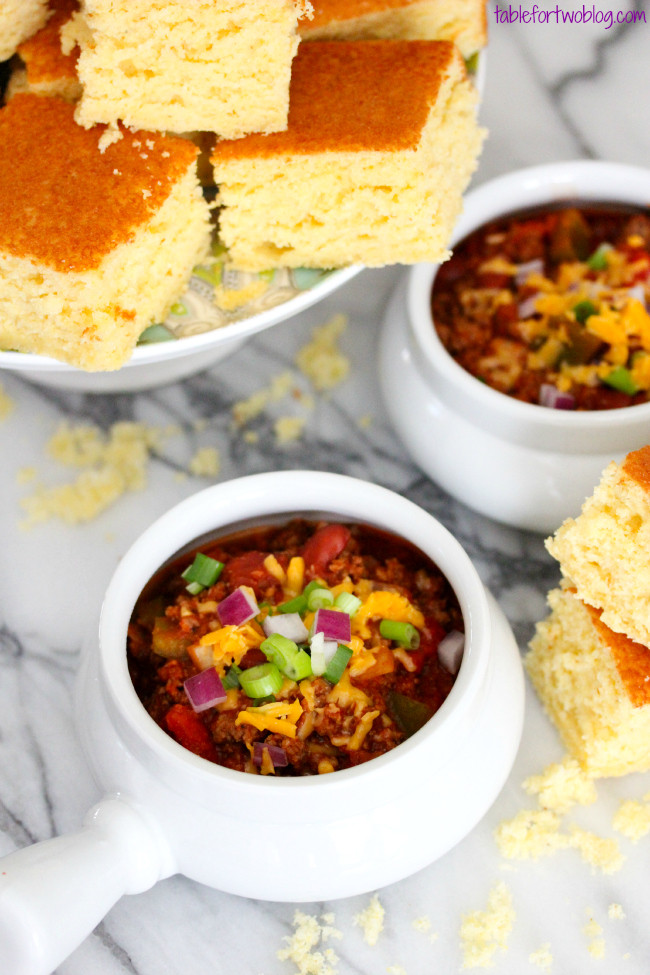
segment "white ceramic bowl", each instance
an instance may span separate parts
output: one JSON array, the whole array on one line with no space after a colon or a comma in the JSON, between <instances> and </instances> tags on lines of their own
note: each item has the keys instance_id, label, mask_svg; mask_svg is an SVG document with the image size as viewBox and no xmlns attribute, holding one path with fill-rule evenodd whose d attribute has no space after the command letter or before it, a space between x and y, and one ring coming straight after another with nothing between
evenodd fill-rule
<instances>
[{"instance_id":1,"label":"white ceramic bowl","mask_svg":"<svg viewBox=\"0 0 650 975\"><path fill-rule=\"evenodd\" d=\"M471 830L496 798L514 762L523 722L524 685L518 649L506 620L484 588L466 553L448 531L415 504L381 487L336 474L294 471L256 475L213 486L181 503L152 525L124 556L107 590L98 627L84 654L77 692L78 732L104 799L89 813L82 833L49 841L8 856L0 863L0 970L15 975L46 975L89 932L121 894L146 890L158 880L177 872L230 893L274 900L309 901L343 897L379 888L414 872L441 856ZM466 629L466 652L453 689L441 708L421 730L392 751L357 767L322 776L274 779L221 768L186 751L155 724L138 700L128 674L125 647L127 625L137 596L151 575L170 558L209 537L254 523L283 522L295 514L369 523L405 537L430 556L448 578L459 600Z\"/></svg>"},{"instance_id":2,"label":"white ceramic bowl","mask_svg":"<svg viewBox=\"0 0 650 975\"><path fill-rule=\"evenodd\" d=\"M605 466L650 441L650 403L621 409L586 412L560 411L522 402L495 391L460 367L444 348L433 325L430 307L431 292L438 265L413 266L387 309L380 347L380 381L386 406L398 434L418 465L449 493L477 511L511 526L546 533L553 531L566 517L578 514L583 500L591 494ZM554 201L619 202L646 205L650 204L650 170L605 162L579 161L538 166L516 171L483 184L466 196L464 211L452 237L451 246L483 224L514 211Z\"/></svg>"},{"instance_id":3,"label":"white ceramic bowl","mask_svg":"<svg viewBox=\"0 0 650 975\"><path fill-rule=\"evenodd\" d=\"M207 369L238 350L247 338L269 327L294 316L326 297L359 273L362 266L354 266L324 274L311 286L299 291L285 279L293 276L286 272L275 272L280 281L256 303L251 314L224 324L226 316L218 311L212 300L213 285L206 284L198 275L192 278L187 292L179 300L185 307L183 320L172 312L168 320L173 328L180 328L183 337L167 341L158 341L136 346L130 359L121 369L107 372L87 372L46 356L0 350L0 370L12 371L43 386L93 393L133 392L166 385Z\"/></svg>"}]
</instances>

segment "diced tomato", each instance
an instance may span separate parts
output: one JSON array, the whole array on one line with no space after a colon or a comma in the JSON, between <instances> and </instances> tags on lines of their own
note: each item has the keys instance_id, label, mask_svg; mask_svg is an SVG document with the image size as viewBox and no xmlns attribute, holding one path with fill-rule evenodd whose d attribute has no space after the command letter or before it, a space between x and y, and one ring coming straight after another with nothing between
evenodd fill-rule
<instances>
[{"instance_id":1,"label":"diced tomato","mask_svg":"<svg viewBox=\"0 0 650 975\"><path fill-rule=\"evenodd\" d=\"M250 551L233 557L227 562L222 577L231 590L241 586L247 586L252 588L258 598L270 587L277 585L277 581L264 566L264 561L269 553L258 551Z\"/></svg>"},{"instance_id":2,"label":"diced tomato","mask_svg":"<svg viewBox=\"0 0 650 975\"><path fill-rule=\"evenodd\" d=\"M306 573L310 577L322 575L331 561L341 553L349 541L350 535L349 529L340 524L330 524L316 531L306 543L303 549L303 555Z\"/></svg>"},{"instance_id":3,"label":"diced tomato","mask_svg":"<svg viewBox=\"0 0 650 975\"><path fill-rule=\"evenodd\" d=\"M416 666L416 673L420 673L427 658L436 652L439 644L446 632L443 626L433 617L426 617L424 626L420 631L420 643L418 649L414 651L409 651L409 655Z\"/></svg>"},{"instance_id":4,"label":"diced tomato","mask_svg":"<svg viewBox=\"0 0 650 975\"><path fill-rule=\"evenodd\" d=\"M180 744L195 754L210 761L216 762L218 757L214 744L207 729L197 714L188 707L181 704L174 704L167 713L164 720L168 731L176 740Z\"/></svg>"}]
</instances>

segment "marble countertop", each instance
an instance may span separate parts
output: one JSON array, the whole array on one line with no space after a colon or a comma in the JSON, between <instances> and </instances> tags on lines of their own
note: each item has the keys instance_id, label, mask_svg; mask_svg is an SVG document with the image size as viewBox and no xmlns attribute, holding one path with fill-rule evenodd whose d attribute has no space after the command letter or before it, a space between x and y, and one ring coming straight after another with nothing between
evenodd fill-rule
<instances>
[{"instance_id":1,"label":"marble countertop","mask_svg":"<svg viewBox=\"0 0 650 975\"><path fill-rule=\"evenodd\" d=\"M0 854L76 828L99 795L86 767L73 727L73 687L82 639L116 563L136 536L168 507L215 479L190 475L189 462L200 446L217 447L221 460L220 479L279 468L328 469L376 481L400 492L433 513L459 538L510 620L522 651L545 610L545 593L558 579L558 568L545 553L541 538L492 524L451 500L412 464L390 427L376 385L376 345L383 308L404 270L391 268L363 273L316 307L255 337L229 359L182 383L138 395L99 396L53 391L4 372L0 381L14 408L0 423L0 782ZM371 948L353 918L368 905L370 894L329 904L274 904L230 896L175 876L147 892L123 898L84 943L57 969L58 975L292 975L296 964L276 957L292 927L295 908L317 917L331 913L342 937L326 942L338 956L331 975L420 975L461 970L460 924L463 913L485 909L490 891L501 881L511 890L516 916L507 951L496 951L493 970L501 973L622 971L632 975L647 974L650 942L646 896L650 837L635 844L618 836L625 863L616 873L593 872L573 849L533 862L504 862L492 838L495 825L533 803L521 788L523 780L564 755L558 738L529 689L523 742L510 780L484 820L455 850L416 875L377 893L385 911L384 930ZM612 26L497 24L491 6L489 59L482 118L490 133L474 184L522 165L576 158L601 158L642 165L650 158L648 26L642 23ZM80 527L53 521L23 530L20 500L31 491L23 472L33 468L44 483L58 483L72 476L44 453L46 444L61 421L109 427L114 421L134 419L158 426L181 426L149 462L145 488L125 495L97 519ZM348 379L328 394L315 393L302 438L280 447L272 436L273 406L254 421L257 442L232 427L231 406L292 366L293 355L316 327L341 311L350 322L340 344L353 365ZM597 804L576 810L574 820L604 836L614 836L611 818L622 797L640 798L650 792L649 775L599 782Z\"/></svg>"}]
</instances>

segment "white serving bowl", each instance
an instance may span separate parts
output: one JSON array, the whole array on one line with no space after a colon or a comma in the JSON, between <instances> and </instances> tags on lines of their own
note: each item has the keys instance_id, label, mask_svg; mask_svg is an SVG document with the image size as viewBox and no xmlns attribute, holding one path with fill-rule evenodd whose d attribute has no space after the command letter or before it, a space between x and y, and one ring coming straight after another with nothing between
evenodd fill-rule
<instances>
[{"instance_id":1,"label":"white serving bowl","mask_svg":"<svg viewBox=\"0 0 650 975\"><path fill-rule=\"evenodd\" d=\"M433 325L430 300L438 265L415 265L397 290L387 310L380 345L380 381L386 406L397 433L418 465L455 498L492 519L517 527L544 533L553 532L566 517L577 515L585 498L591 494L606 465L650 441L650 403L614 410L570 412L520 402L489 387L458 365L444 347ZM514 211L556 201L615 202L648 205L650 201L650 170L606 162L579 161L544 165L516 171L483 184L465 197L464 212L452 236L451 247L482 225Z\"/></svg>"},{"instance_id":2,"label":"white serving bowl","mask_svg":"<svg viewBox=\"0 0 650 975\"><path fill-rule=\"evenodd\" d=\"M413 503L377 485L330 473L292 471L256 475L213 486L181 503L153 524L124 556L106 591L98 629L86 648L78 682L76 708L79 736L104 799L90 812L81 833L48 841L5 857L0 863L0 971L21 975L46 975L85 937L122 894L143 891L175 872L230 893L273 900L310 901L350 896L386 885L414 872L444 854L473 828L495 799L512 768L523 724L524 687L519 653L510 628L461 546L434 518ZM136 599L150 577L171 558L210 537L252 524L284 522L294 515L370 523L412 541L441 568L458 597L467 633L463 662L448 699L424 727L396 749L361 766L321 776L275 779L221 768L188 752L160 729L143 708L129 678L125 649L127 627Z\"/></svg>"},{"instance_id":3,"label":"white serving bowl","mask_svg":"<svg viewBox=\"0 0 650 975\"><path fill-rule=\"evenodd\" d=\"M281 284L256 304L257 310L249 315L225 324L218 323L226 317L219 314L212 298L212 287L196 276L191 279L188 291L180 298L189 308L189 321L182 323L187 332L175 340L154 342L136 346L129 361L117 371L88 372L46 356L0 350L0 369L14 372L38 384L50 387L93 393L135 392L170 384L209 368L237 351L250 336L298 314L332 293L361 271L361 265L330 272L312 286L298 292ZM169 320L178 325L178 316L172 314ZM280 275L282 281L287 272Z\"/></svg>"}]
</instances>

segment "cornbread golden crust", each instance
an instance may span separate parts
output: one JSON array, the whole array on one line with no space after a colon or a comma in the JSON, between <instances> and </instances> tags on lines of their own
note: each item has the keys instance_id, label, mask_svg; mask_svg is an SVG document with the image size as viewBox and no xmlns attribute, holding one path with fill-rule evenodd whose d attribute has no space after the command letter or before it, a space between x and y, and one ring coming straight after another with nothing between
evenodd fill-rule
<instances>
[{"instance_id":1,"label":"cornbread golden crust","mask_svg":"<svg viewBox=\"0 0 650 975\"><path fill-rule=\"evenodd\" d=\"M196 147L186 139L131 132L101 153L98 148L98 133L81 129L73 119L74 106L58 98L19 93L0 112L0 347L46 354L86 369L116 369L127 360L142 329L161 317L187 284L193 266L205 256L209 243L209 210L197 185L195 169Z\"/></svg>"},{"instance_id":2,"label":"cornbread golden crust","mask_svg":"<svg viewBox=\"0 0 650 975\"><path fill-rule=\"evenodd\" d=\"M6 97L10 98L19 91L29 91L36 94L57 95L69 101L76 101L80 96L82 90L76 72L77 49L66 55L62 53L60 33L63 24L67 23L78 8L77 0L50 0L49 8L52 13L44 27L17 48L18 59L10 77Z\"/></svg>"},{"instance_id":3,"label":"cornbread golden crust","mask_svg":"<svg viewBox=\"0 0 650 975\"><path fill-rule=\"evenodd\" d=\"M456 47L448 41L323 42L302 45L293 65L288 129L282 132L217 142L212 156L219 193L221 235L234 264L251 271L276 266L333 267L356 263L377 267L387 263L444 260L448 238L461 206L461 195L476 164L482 135L476 123L476 96Z\"/></svg>"},{"instance_id":4,"label":"cornbread golden crust","mask_svg":"<svg viewBox=\"0 0 650 975\"><path fill-rule=\"evenodd\" d=\"M431 40L449 40L456 43L464 57L468 57L483 47L487 40L487 20L484 0L314 0L313 16L301 18L298 27L302 40L366 40L370 39Z\"/></svg>"},{"instance_id":5,"label":"cornbread golden crust","mask_svg":"<svg viewBox=\"0 0 650 975\"><path fill-rule=\"evenodd\" d=\"M297 18L311 10L310 0L269 0L254 4L239 0L85 0L82 10L64 29L64 51L78 43L81 50L77 67L83 90L76 117L83 126L121 121L129 127L177 132L209 131L232 139L249 132L272 132L286 127L291 64L298 46Z\"/></svg>"},{"instance_id":6,"label":"cornbread golden crust","mask_svg":"<svg viewBox=\"0 0 650 975\"><path fill-rule=\"evenodd\" d=\"M599 611L585 604L568 585L549 594L550 615L538 625L524 661L526 669L546 711L556 726L568 751L591 776L616 776L650 769L650 655L647 648L608 628L603 622Z\"/></svg>"},{"instance_id":7,"label":"cornbread golden crust","mask_svg":"<svg viewBox=\"0 0 650 975\"><path fill-rule=\"evenodd\" d=\"M49 13L47 0L2 0L0 7L0 61L5 61L12 56L23 41L30 37L46 23Z\"/></svg>"},{"instance_id":8,"label":"cornbread golden crust","mask_svg":"<svg viewBox=\"0 0 650 975\"><path fill-rule=\"evenodd\" d=\"M585 501L580 515L575 519L568 519L546 543L549 552L560 561L563 571L573 582L581 599L602 611L602 621L612 629L650 648L650 562L647 555L650 550L650 445L627 455L622 464L611 463L606 469L592 496Z\"/></svg>"}]
</instances>

